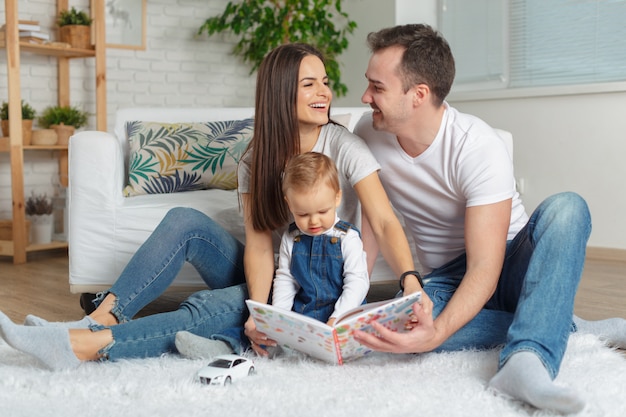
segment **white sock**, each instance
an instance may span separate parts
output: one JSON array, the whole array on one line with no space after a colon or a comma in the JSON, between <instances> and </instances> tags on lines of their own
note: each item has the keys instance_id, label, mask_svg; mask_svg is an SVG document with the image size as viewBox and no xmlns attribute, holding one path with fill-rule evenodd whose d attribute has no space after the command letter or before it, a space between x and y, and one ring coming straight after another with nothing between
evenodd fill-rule
<instances>
[{"instance_id":1,"label":"white sock","mask_svg":"<svg viewBox=\"0 0 626 417\"><path fill-rule=\"evenodd\" d=\"M578 332L596 335L602 340L606 342L610 345L622 349L626 349L626 319L620 318L612 318L594 321L588 321L574 315L574 322L578 328Z\"/></svg>"},{"instance_id":2,"label":"white sock","mask_svg":"<svg viewBox=\"0 0 626 417\"><path fill-rule=\"evenodd\" d=\"M223 341L210 339L204 337L198 336L186 331L176 332L175 345L180 354L185 357L192 359L210 359L217 355L226 354L232 354L233 350L229 344Z\"/></svg>"},{"instance_id":3,"label":"white sock","mask_svg":"<svg viewBox=\"0 0 626 417\"><path fill-rule=\"evenodd\" d=\"M39 360L50 369L55 370L76 368L81 362L74 354L70 342L68 329L60 327L54 326L35 327L18 325L12 322L7 316L0 312L0 333L3 339L13 348L33 356Z\"/></svg>"},{"instance_id":4,"label":"white sock","mask_svg":"<svg viewBox=\"0 0 626 417\"><path fill-rule=\"evenodd\" d=\"M64 322L51 322L39 317L32 315L27 315L24 322L24 326L53 326L62 327L68 329L84 329L89 328L90 325L94 325L100 324L97 322L89 316L85 316L80 320L76 321Z\"/></svg>"},{"instance_id":5,"label":"white sock","mask_svg":"<svg viewBox=\"0 0 626 417\"><path fill-rule=\"evenodd\" d=\"M523 351L512 355L505 364L489 382L490 387L513 398L530 404L539 409L549 409L565 414L577 413L584 408L585 402L573 390L558 386L553 382L547 370L537 355L531 352Z\"/></svg>"}]
</instances>

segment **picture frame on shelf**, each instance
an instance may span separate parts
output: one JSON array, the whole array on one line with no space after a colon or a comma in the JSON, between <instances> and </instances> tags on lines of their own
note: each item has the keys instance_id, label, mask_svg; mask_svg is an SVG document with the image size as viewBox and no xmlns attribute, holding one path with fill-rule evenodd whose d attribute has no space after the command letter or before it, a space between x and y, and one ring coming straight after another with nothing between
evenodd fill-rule
<instances>
[{"instance_id":1,"label":"picture frame on shelf","mask_svg":"<svg viewBox=\"0 0 626 417\"><path fill-rule=\"evenodd\" d=\"M106 36L105 47L112 48L142 50L146 50L146 29L147 25L146 16L147 0L105 0L104 8L105 14ZM92 0L92 11L94 9Z\"/></svg>"}]
</instances>

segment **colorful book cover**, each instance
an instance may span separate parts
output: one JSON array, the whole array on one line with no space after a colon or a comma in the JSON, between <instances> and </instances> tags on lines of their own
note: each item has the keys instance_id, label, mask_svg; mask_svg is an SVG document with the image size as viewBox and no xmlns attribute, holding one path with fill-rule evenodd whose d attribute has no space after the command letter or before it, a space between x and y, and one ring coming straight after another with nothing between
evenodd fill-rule
<instances>
[{"instance_id":1,"label":"colorful book cover","mask_svg":"<svg viewBox=\"0 0 626 417\"><path fill-rule=\"evenodd\" d=\"M335 364L340 364L366 355L372 351L352 338L352 332L357 329L369 332L374 332L370 322L377 321L393 331L404 331L405 325L412 313L412 305L421 300L421 291L404 297L360 306L347 312L336 320L335 324L332 328L325 323L297 313L250 300L246 302L258 329L283 347L299 351L321 360Z\"/></svg>"}]
</instances>

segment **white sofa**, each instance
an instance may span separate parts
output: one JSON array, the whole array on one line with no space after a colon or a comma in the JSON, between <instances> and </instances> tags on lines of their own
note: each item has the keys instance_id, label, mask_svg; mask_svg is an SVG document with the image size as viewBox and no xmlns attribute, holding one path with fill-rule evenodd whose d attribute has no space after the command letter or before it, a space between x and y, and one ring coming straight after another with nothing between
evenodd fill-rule
<instances>
[{"instance_id":1,"label":"white sofa","mask_svg":"<svg viewBox=\"0 0 626 417\"><path fill-rule=\"evenodd\" d=\"M253 108L133 108L117 111L114 133L91 131L80 132L71 138L69 148L69 278L70 290L75 293L95 293L111 286L137 249L147 238L169 209L179 206L191 207L202 211L221 224L240 240L244 242L244 230L236 191L215 189L167 194L155 194L125 197L122 192L126 183L128 151L128 143L125 134L126 121L155 121L164 123L181 122L198 122L245 119L253 116ZM172 285L176 289L190 289L204 286L195 270L186 264ZM331 110L336 119L352 130L360 118L369 108L338 108ZM380 256L371 279L374 284L397 279Z\"/></svg>"}]
</instances>

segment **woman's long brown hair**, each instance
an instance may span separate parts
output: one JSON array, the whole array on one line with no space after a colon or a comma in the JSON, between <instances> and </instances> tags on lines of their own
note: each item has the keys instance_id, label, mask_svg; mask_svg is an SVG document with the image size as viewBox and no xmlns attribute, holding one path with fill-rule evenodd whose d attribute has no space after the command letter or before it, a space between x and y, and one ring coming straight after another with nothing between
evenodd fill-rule
<instances>
[{"instance_id":1,"label":"woman's long brown hair","mask_svg":"<svg viewBox=\"0 0 626 417\"><path fill-rule=\"evenodd\" d=\"M250 187L250 205L252 225L257 231L273 230L289 222L289 213L281 187L282 175L286 163L292 156L300 153L299 125L297 111L297 104L300 63L305 56L314 55L324 61L321 53L311 45L295 43L282 45L271 51L264 59L259 68L256 87L254 131L249 147L252 153Z\"/></svg>"}]
</instances>

